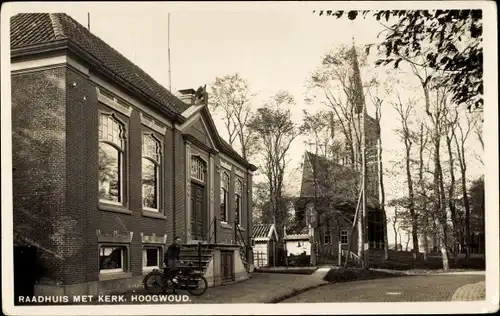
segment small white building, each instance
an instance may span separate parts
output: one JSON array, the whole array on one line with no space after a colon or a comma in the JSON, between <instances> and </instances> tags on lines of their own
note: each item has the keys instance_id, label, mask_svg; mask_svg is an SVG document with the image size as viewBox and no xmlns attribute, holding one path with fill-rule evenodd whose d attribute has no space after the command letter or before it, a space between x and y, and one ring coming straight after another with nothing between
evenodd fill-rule
<instances>
[{"instance_id":1,"label":"small white building","mask_svg":"<svg viewBox=\"0 0 500 316\"><path fill-rule=\"evenodd\" d=\"M305 252L306 255L311 255L311 249L310 236L307 234L294 234L292 235L288 235L284 236L285 244L286 246L287 256L293 255L297 256L302 254Z\"/></svg>"},{"instance_id":2,"label":"small white building","mask_svg":"<svg viewBox=\"0 0 500 316\"><path fill-rule=\"evenodd\" d=\"M276 250L276 246L278 238L277 232L274 224L259 224L253 225L252 236L253 250L254 266L255 268L267 266L275 266Z\"/></svg>"}]
</instances>

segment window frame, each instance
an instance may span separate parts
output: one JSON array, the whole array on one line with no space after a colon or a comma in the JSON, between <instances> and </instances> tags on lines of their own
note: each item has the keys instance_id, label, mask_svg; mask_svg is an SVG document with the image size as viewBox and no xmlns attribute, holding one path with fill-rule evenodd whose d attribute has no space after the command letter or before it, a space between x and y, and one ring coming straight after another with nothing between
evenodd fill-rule
<instances>
[{"instance_id":1,"label":"window frame","mask_svg":"<svg viewBox=\"0 0 500 316\"><path fill-rule=\"evenodd\" d=\"M160 245L156 245L152 244L150 245L143 245L142 250L142 271L145 272L150 272L154 269L160 269L162 265L163 259L162 261L164 250L164 248ZM147 264L147 250L149 249L156 249L158 253L157 265L155 266L148 266L144 264Z\"/></svg>"},{"instance_id":2,"label":"window frame","mask_svg":"<svg viewBox=\"0 0 500 316\"><path fill-rule=\"evenodd\" d=\"M207 162L200 156L196 154L192 154L190 158L190 177L191 181L195 181L200 183L201 184L205 185L207 181ZM197 177L200 175L204 176L202 177L204 178ZM195 169L196 167L196 173L195 171L194 173Z\"/></svg>"},{"instance_id":3,"label":"window frame","mask_svg":"<svg viewBox=\"0 0 500 316\"><path fill-rule=\"evenodd\" d=\"M243 181L240 179L236 179L235 184L235 191L234 195L235 199L235 222L237 221L238 226L242 227L242 220L241 222L242 217L243 199Z\"/></svg>"},{"instance_id":4,"label":"window frame","mask_svg":"<svg viewBox=\"0 0 500 316\"><path fill-rule=\"evenodd\" d=\"M224 219L222 219L222 199L221 199L220 203L220 207L219 216L221 216L221 222L227 224L229 219L229 204L229 192L230 176L228 172L224 170L221 173L220 183L220 187L221 193L224 191ZM227 180L224 187L225 175L227 178ZM222 198L222 194L221 194L221 198Z\"/></svg>"},{"instance_id":5,"label":"window frame","mask_svg":"<svg viewBox=\"0 0 500 316\"><path fill-rule=\"evenodd\" d=\"M323 236L323 244L326 245L330 245L332 242L332 235L330 230L325 230ZM328 242L326 241L327 239L328 236Z\"/></svg>"},{"instance_id":6,"label":"window frame","mask_svg":"<svg viewBox=\"0 0 500 316\"><path fill-rule=\"evenodd\" d=\"M143 129L141 136L141 206L143 211L149 212L153 214L164 215L163 201L163 184L164 158L164 146L163 142L159 136L155 133L147 129ZM157 205L157 209L151 208L144 205L143 186L143 176L144 158L154 164L157 169L156 179L157 183L156 193ZM153 157L147 156L144 151L144 141L146 137L150 137L155 141L159 148L156 154L160 157L155 161Z\"/></svg>"},{"instance_id":7,"label":"window frame","mask_svg":"<svg viewBox=\"0 0 500 316\"><path fill-rule=\"evenodd\" d=\"M129 248L124 245L116 244L99 244L98 249L98 261L99 275L122 274L128 272L128 249ZM117 248L121 249L121 264L122 268L108 269L101 269L100 259L101 257L101 250L106 248L110 248L112 249Z\"/></svg>"},{"instance_id":8,"label":"window frame","mask_svg":"<svg viewBox=\"0 0 500 316\"><path fill-rule=\"evenodd\" d=\"M127 121L127 117L117 112L110 109L100 109L98 111L97 142L97 152L98 158L101 145L101 143L111 146L118 151L121 156L120 163L120 177L121 175L120 184L120 202L110 201L112 200L101 199L100 194L100 189L101 185L99 182L100 176L99 163L98 161L97 175L98 179L97 188L97 198L99 209L103 210L127 213L131 213L128 209L129 196L128 192L129 184L128 186L129 179L128 175L129 155L129 144L128 140L129 132L129 126ZM121 148L113 142L105 139L101 137L100 132L101 125L100 118L102 117L111 118L122 127L121 136L122 136L121 140L123 144Z\"/></svg>"},{"instance_id":9,"label":"window frame","mask_svg":"<svg viewBox=\"0 0 500 316\"><path fill-rule=\"evenodd\" d=\"M349 236L348 230L344 229L340 231L340 243L344 245L347 244L348 244ZM342 240L343 236L344 237L346 238L346 241L345 244ZM343 234L345 231L345 235Z\"/></svg>"}]
</instances>

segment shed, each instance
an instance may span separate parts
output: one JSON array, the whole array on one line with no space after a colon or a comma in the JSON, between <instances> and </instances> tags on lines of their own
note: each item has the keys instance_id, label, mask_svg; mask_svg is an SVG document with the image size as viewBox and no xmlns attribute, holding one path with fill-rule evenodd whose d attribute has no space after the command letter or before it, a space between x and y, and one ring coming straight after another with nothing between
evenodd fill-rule
<instances>
[{"instance_id":1,"label":"shed","mask_svg":"<svg viewBox=\"0 0 500 316\"><path fill-rule=\"evenodd\" d=\"M252 236L254 264L255 268L266 266L275 266L276 264L275 260L276 256L276 246L278 238L278 235L274 224L258 224L253 226Z\"/></svg>"}]
</instances>

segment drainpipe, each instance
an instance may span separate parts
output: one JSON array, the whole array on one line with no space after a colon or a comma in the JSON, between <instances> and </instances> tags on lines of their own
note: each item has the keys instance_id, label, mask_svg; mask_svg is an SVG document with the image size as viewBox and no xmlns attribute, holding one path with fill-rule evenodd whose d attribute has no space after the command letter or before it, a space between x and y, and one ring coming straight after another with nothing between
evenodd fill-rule
<instances>
[{"instance_id":1,"label":"drainpipe","mask_svg":"<svg viewBox=\"0 0 500 316\"><path fill-rule=\"evenodd\" d=\"M176 178L177 174L176 167L176 156L176 131L175 124L174 124L172 136L173 146L173 161L172 165L173 169L172 186L173 199L172 204L173 212L172 220L173 218L173 236L171 237L175 238L176 234Z\"/></svg>"},{"instance_id":2,"label":"drainpipe","mask_svg":"<svg viewBox=\"0 0 500 316\"><path fill-rule=\"evenodd\" d=\"M246 227L247 239L246 247L247 247L246 251L247 255L247 263L249 271L251 270L250 268L251 264L253 267L253 253L251 241L252 232L250 229L252 221L251 210L251 194L249 186L250 181L250 170L247 166L246 183L246 199L247 203L246 207L247 221Z\"/></svg>"}]
</instances>

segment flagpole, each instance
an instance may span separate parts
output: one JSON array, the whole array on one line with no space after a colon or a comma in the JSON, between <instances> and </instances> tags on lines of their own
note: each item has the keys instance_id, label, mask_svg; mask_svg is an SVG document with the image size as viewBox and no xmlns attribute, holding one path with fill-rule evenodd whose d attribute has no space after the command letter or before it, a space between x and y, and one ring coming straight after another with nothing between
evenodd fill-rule
<instances>
[{"instance_id":1,"label":"flagpole","mask_svg":"<svg viewBox=\"0 0 500 316\"><path fill-rule=\"evenodd\" d=\"M168 14L168 36L167 40L168 50L168 69L169 87L169 91L172 91L171 82L171 64L170 45L170 11Z\"/></svg>"}]
</instances>

